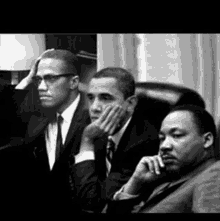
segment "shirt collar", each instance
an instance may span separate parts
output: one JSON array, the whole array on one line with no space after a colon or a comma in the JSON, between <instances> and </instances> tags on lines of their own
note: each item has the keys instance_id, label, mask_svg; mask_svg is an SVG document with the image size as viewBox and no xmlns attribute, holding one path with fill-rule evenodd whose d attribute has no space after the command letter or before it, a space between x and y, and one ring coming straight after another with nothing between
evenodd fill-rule
<instances>
[{"instance_id":1,"label":"shirt collar","mask_svg":"<svg viewBox=\"0 0 220 221\"><path fill-rule=\"evenodd\" d=\"M80 98L80 94L78 94L78 95L74 101L69 105L71 106L69 106L65 109L61 115L62 116L64 121L67 123L67 122L71 122L72 118L73 115L78 105ZM58 112L57 115L58 117Z\"/></svg>"},{"instance_id":2,"label":"shirt collar","mask_svg":"<svg viewBox=\"0 0 220 221\"><path fill-rule=\"evenodd\" d=\"M125 125L115 134L113 136L109 136L108 138L112 138L112 139L114 142L117 148L117 146L122 136L131 120L131 116L127 121Z\"/></svg>"}]
</instances>

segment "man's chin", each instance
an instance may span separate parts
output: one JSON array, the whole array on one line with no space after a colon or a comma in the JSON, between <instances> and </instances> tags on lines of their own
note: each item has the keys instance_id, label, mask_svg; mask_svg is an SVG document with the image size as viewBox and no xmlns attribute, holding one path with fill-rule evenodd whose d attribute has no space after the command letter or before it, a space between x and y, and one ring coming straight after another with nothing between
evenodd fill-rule
<instances>
[{"instance_id":1,"label":"man's chin","mask_svg":"<svg viewBox=\"0 0 220 221\"><path fill-rule=\"evenodd\" d=\"M41 102L41 105L42 109L47 110L51 110L56 108L56 107L53 103L49 102Z\"/></svg>"},{"instance_id":2,"label":"man's chin","mask_svg":"<svg viewBox=\"0 0 220 221\"><path fill-rule=\"evenodd\" d=\"M91 121L92 123L96 121L97 120L99 119L97 118L91 118Z\"/></svg>"},{"instance_id":3,"label":"man's chin","mask_svg":"<svg viewBox=\"0 0 220 221\"><path fill-rule=\"evenodd\" d=\"M41 107L45 109L52 108L53 108L53 105L46 103L41 103Z\"/></svg>"},{"instance_id":4,"label":"man's chin","mask_svg":"<svg viewBox=\"0 0 220 221\"><path fill-rule=\"evenodd\" d=\"M177 165L173 164L165 164L165 168L167 173L177 173L179 171L179 167Z\"/></svg>"}]
</instances>

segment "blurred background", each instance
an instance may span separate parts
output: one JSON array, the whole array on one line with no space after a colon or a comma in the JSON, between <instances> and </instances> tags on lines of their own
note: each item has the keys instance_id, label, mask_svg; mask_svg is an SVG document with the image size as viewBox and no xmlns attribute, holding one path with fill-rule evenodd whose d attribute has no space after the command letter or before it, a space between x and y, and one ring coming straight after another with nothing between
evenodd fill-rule
<instances>
[{"instance_id":1,"label":"blurred background","mask_svg":"<svg viewBox=\"0 0 220 221\"><path fill-rule=\"evenodd\" d=\"M97 67L97 46L96 42L97 34L64 34L0 34L0 78L4 80L10 84L15 85L28 74L31 67L36 58L46 49L54 48L59 49L65 49L77 54L80 62L80 76L82 83L87 82L91 72L95 71Z\"/></svg>"},{"instance_id":2,"label":"blurred background","mask_svg":"<svg viewBox=\"0 0 220 221\"><path fill-rule=\"evenodd\" d=\"M179 85L183 85L197 91L204 99L206 103L207 109L214 117L219 128L220 120L220 38L220 34L97 34L97 52L98 56L97 65L98 70L105 67L112 66L118 66L123 67L131 71L138 82L146 82L144 81L173 83Z\"/></svg>"}]
</instances>

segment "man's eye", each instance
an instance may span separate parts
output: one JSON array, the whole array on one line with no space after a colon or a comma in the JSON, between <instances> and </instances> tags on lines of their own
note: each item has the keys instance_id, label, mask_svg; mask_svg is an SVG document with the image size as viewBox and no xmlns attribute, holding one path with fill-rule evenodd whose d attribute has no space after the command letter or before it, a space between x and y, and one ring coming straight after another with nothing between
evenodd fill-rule
<instances>
[{"instance_id":1,"label":"man's eye","mask_svg":"<svg viewBox=\"0 0 220 221\"><path fill-rule=\"evenodd\" d=\"M175 138L179 138L184 135L181 134L173 134L173 137Z\"/></svg>"},{"instance_id":2,"label":"man's eye","mask_svg":"<svg viewBox=\"0 0 220 221\"><path fill-rule=\"evenodd\" d=\"M110 96L108 95L103 95L102 98L103 100L108 101L109 100L110 101L114 99Z\"/></svg>"},{"instance_id":3,"label":"man's eye","mask_svg":"<svg viewBox=\"0 0 220 221\"><path fill-rule=\"evenodd\" d=\"M41 77L36 76L35 75L32 79L37 82L39 82L41 79Z\"/></svg>"},{"instance_id":4,"label":"man's eye","mask_svg":"<svg viewBox=\"0 0 220 221\"><path fill-rule=\"evenodd\" d=\"M56 76L50 75L48 75L44 77L46 81L55 81L56 80Z\"/></svg>"},{"instance_id":5,"label":"man's eye","mask_svg":"<svg viewBox=\"0 0 220 221\"><path fill-rule=\"evenodd\" d=\"M94 98L93 97L92 95L87 95L88 100L90 101Z\"/></svg>"}]
</instances>

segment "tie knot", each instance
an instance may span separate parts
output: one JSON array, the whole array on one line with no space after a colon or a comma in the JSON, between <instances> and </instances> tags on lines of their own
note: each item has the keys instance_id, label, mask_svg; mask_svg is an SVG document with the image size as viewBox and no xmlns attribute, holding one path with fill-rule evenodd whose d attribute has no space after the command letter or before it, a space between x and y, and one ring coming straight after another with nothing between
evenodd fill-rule
<instances>
[{"instance_id":1,"label":"tie knot","mask_svg":"<svg viewBox=\"0 0 220 221\"><path fill-rule=\"evenodd\" d=\"M58 115L57 118L58 125L59 124L61 124L63 120L63 119L62 115Z\"/></svg>"},{"instance_id":2,"label":"tie knot","mask_svg":"<svg viewBox=\"0 0 220 221\"><path fill-rule=\"evenodd\" d=\"M112 138L108 138L107 150L114 152L115 148L115 143Z\"/></svg>"}]
</instances>

